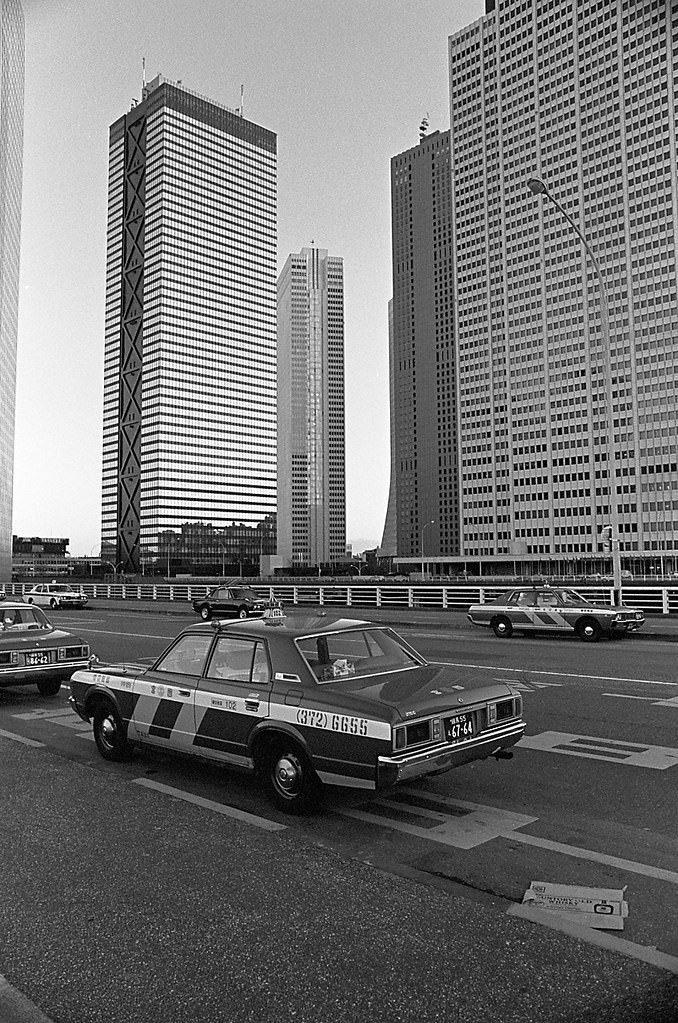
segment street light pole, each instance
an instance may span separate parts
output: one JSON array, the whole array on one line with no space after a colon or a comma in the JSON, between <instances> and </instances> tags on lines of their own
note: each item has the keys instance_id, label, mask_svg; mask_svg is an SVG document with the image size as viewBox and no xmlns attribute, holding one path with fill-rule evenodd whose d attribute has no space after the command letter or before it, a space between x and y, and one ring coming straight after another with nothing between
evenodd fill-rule
<instances>
[{"instance_id":1,"label":"street light pole","mask_svg":"<svg viewBox=\"0 0 678 1023\"><path fill-rule=\"evenodd\" d=\"M434 524L435 520L430 520L429 522L425 523L421 530L420 544L421 562L421 571L422 577L424 574L424 532L428 525Z\"/></svg>"},{"instance_id":2,"label":"street light pole","mask_svg":"<svg viewBox=\"0 0 678 1023\"><path fill-rule=\"evenodd\" d=\"M612 556L614 605L621 604L621 563L619 541L619 519L617 507L617 475L614 442L614 414L612 392L611 350L609 328L609 308L607 292L602 271L593 250L575 222L548 190L544 182L539 179L533 178L526 183L533 195L542 195L549 199L569 223L584 246L596 272L600 294L600 309L607 426L608 434L608 481L610 505L609 514L609 524L611 528L611 550Z\"/></svg>"}]
</instances>

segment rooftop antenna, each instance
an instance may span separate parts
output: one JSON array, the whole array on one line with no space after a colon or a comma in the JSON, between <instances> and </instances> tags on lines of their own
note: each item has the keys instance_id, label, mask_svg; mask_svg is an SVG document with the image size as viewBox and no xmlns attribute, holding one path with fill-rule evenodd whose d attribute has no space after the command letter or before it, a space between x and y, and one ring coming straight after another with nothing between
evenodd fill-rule
<instances>
[{"instance_id":1,"label":"rooftop antenna","mask_svg":"<svg viewBox=\"0 0 678 1023\"><path fill-rule=\"evenodd\" d=\"M240 116L244 118L244 85L241 84L240 97Z\"/></svg>"},{"instance_id":2,"label":"rooftop antenna","mask_svg":"<svg viewBox=\"0 0 678 1023\"><path fill-rule=\"evenodd\" d=\"M145 55L142 59L142 89L145 89L146 85L146 76L145 59Z\"/></svg>"},{"instance_id":3,"label":"rooftop antenna","mask_svg":"<svg viewBox=\"0 0 678 1023\"><path fill-rule=\"evenodd\" d=\"M419 140L421 143L426 136L430 125L428 113L426 113L422 119L419 128Z\"/></svg>"}]
</instances>

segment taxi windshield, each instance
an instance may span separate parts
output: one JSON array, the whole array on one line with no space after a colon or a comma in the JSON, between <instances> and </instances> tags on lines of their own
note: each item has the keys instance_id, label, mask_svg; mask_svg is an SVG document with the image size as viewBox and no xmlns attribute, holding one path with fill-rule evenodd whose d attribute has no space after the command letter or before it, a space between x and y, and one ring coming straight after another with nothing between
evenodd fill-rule
<instances>
[{"instance_id":1,"label":"taxi windshield","mask_svg":"<svg viewBox=\"0 0 678 1023\"><path fill-rule=\"evenodd\" d=\"M561 593L563 603L570 606L578 606L585 605L589 603L586 599L574 590L563 590Z\"/></svg>"},{"instance_id":2,"label":"taxi windshield","mask_svg":"<svg viewBox=\"0 0 678 1023\"><path fill-rule=\"evenodd\" d=\"M394 633L387 629L370 628L312 635L298 639L297 645L319 682L324 683L355 677L407 669L426 663Z\"/></svg>"}]
</instances>

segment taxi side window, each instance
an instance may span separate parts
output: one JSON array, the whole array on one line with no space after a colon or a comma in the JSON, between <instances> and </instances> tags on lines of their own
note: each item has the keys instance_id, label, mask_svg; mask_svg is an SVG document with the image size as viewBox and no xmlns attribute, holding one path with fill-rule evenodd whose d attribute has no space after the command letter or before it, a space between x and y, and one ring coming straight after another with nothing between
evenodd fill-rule
<instances>
[{"instance_id":1,"label":"taxi side window","mask_svg":"<svg viewBox=\"0 0 678 1023\"><path fill-rule=\"evenodd\" d=\"M554 606L559 603L556 596L554 594L544 593L540 593L538 596L538 604L541 606Z\"/></svg>"},{"instance_id":2,"label":"taxi side window","mask_svg":"<svg viewBox=\"0 0 678 1023\"><path fill-rule=\"evenodd\" d=\"M534 591L530 590L526 591L519 591L511 596L510 604L515 604L521 606L534 606L536 602L536 595Z\"/></svg>"},{"instance_id":3,"label":"taxi side window","mask_svg":"<svg viewBox=\"0 0 678 1023\"><path fill-rule=\"evenodd\" d=\"M207 671L207 677L215 679L248 682L269 682L268 660L262 644L255 641L221 635L217 640Z\"/></svg>"},{"instance_id":4,"label":"taxi side window","mask_svg":"<svg viewBox=\"0 0 678 1023\"><path fill-rule=\"evenodd\" d=\"M202 673L212 639L209 635L182 636L175 644L154 667L155 671L189 675L198 675Z\"/></svg>"}]
</instances>

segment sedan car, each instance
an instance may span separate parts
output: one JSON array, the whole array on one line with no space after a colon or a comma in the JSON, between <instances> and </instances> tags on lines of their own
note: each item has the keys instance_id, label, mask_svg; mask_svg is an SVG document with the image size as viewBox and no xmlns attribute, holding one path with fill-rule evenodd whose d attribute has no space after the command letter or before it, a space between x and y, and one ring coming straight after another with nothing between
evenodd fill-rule
<instances>
[{"instance_id":1,"label":"sedan car","mask_svg":"<svg viewBox=\"0 0 678 1023\"><path fill-rule=\"evenodd\" d=\"M223 585L211 590L206 596L192 600L192 608L198 612L203 620L208 620L214 616L234 616L241 619L245 619L252 615L262 615L266 608L270 606L267 600L258 596L254 590L245 586L231 586Z\"/></svg>"},{"instance_id":2,"label":"sedan car","mask_svg":"<svg viewBox=\"0 0 678 1023\"><path fill-rule=\"evenodd\" d=\"M40 606L48 606L53 609L67 607L84 608L88 602L87 596L83 593L74 589L70 584L53 582L37 584L24 594L24 599L29 603L33 603Z\"/></svg>"},{"instance_id":3,"label":"sedan car","mask_svg":"<svg viewBox=\"0 0 678 1023\"><path fill-rule=\"evenodd\" d=\"M263 620L200 623L184 630L150 667L135 664L99 665L75 673L71 680L71 704L83 720L92 722L96 745L105 760L122 760L131 745L150 746L199 757L258 773L276 805L288 812L300 812L314 804L323 784L375 791L487 757L508 758L524 730L521 695L506 683L493 681L492 671L429 663L390 627L363 621L287 617L280 608L267 610Z\"/></svg>"},{"instance_id":4,"label":"sedan car","mask_svg":"<svg viewBox=\"0 0 678 1023\"><path fill-rule=\"evenodd\" d=\"M590 602L573 589L558 589L547 587L522 587L505 592L488 602L471 605L468 612L468 618L473 624L492 628L496 636L508 639L516 629L528 631L556 631L573 632L584 641L595 642L603 635L618 637L641 628L645 620L644 613L641 609Z\"/></svg>"},{"instance_id":5,"label":"sedan car","mask_svg":"<svg viewBox=\"0 0 678 1023\"><path fill-rule=\"evenodd\" d=\"M3 600L0 606L0 687L22 685L35 683L40 693L45 696L54 696L59 692L62 682L67 682L74 670L89 666L90 648L80 637L60 629L56 629L39 608L18 601Z\"/></svg>"}]
</instances>

